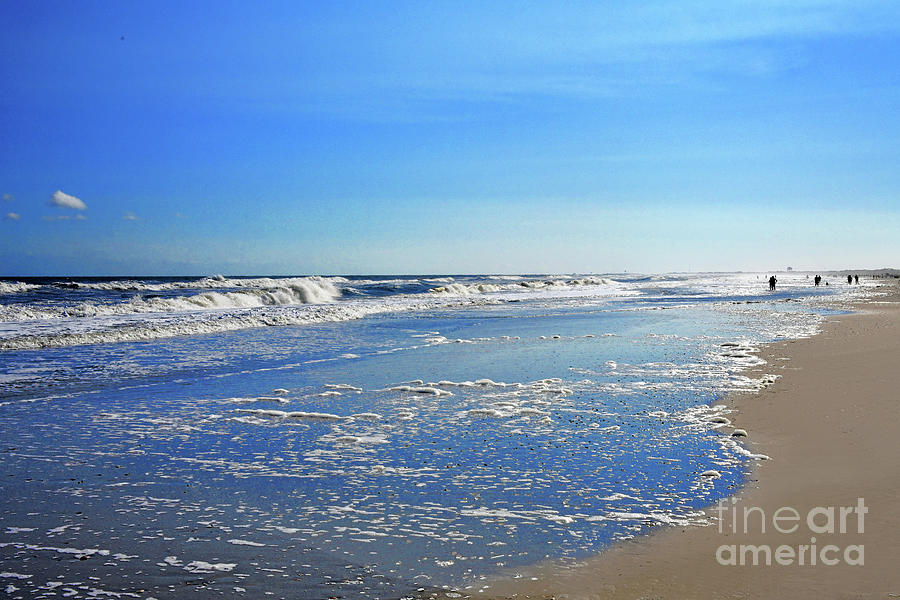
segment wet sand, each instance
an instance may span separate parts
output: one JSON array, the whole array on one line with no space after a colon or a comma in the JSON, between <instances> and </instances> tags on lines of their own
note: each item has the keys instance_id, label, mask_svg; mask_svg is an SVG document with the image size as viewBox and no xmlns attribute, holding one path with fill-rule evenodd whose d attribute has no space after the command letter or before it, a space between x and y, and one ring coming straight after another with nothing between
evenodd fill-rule
<instances>
[{"instance_id":1,"label":"wet sand","mask_svg":"<svg viewBox=\"0 0 900 600\"><path fill-rule=\"evenodd\" d=\"M667 527L648 537L624 542L574 567L539 565L519 579L491 581L484 598L598 599L703 598L900 598L900 289L893 285L882 288L886 295L858 307L858 313L830 317L815 338L776 343L759 353L768 362L763 371L783 375L779 381L758 394L737 394L725 400L738 411L731 417L735 427L747 430L746 448L772 458L758 462L741 494L725 502L723 518L704 528ZM763 533L759 510L751 510L744 528L744 508L764 510L766 523ZM753 565L754 552L740 546L757 545L759 564ZM816 506L824 509L813 513L812 528L806 519ZM765 548L771 549L771 564L766 566ZM716 553L726 563L733 557L738 564L720 564ZM834 520L829 520L828 508L833 507ZM841 533L842 506L845 532ZM783 519L773 523L776 513Z\"/></svg>"}]
</instances>

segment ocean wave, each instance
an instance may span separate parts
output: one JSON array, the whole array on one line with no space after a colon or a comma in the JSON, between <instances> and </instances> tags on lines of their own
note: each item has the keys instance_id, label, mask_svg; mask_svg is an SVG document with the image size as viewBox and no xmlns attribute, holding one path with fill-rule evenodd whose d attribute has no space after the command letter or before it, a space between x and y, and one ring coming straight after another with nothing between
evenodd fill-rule
<instances>
[{"instance_id":1,"label":"ocean wave","mask_svg":"<svg viewBox=\"0 0 900 600\"><path fill-rule=\"evenodd\" d=\"M140 291L155 292L174 291L188 289L224 289L241 288L262 289L267 290L303 285L311 281L326 281L332 284L346 283L350 280L343 277L322 277L318 276L275 278L271 277L253 278L230 278L220 275L216 275L196 280L175 281L155 283L145 280L120 280L104 282L59 282L54 285L75 289L110 291Z\"/></svg>"},{"instance_id":2,"label":"ocean wave","mask_svg":"<svg viewBox=\"0 0 900 600\"><path fill-rule=\"evenodd\" d=\"M450 283L430 289L429 292L436 294L465 295L505 292L515 292L552 289L557 290L571 289L588 286L622 289L623 285L616 281L610 279L598 277L586 277L573 279L541 279L516 281L515 283L474 283L470 284L460 283ZM508 280L505 276L503 279Z\"/></svg>"},{"instance_id":3,"label":"ocean wave","mask_svg":"<svg viewBox=\"0 0 900 600\"><path fill-rule=\"evenodd\" d=\"M485 283L472 284L452 283L438 287L428 290L432 293L441 294L464 295L497 292L503 290L503 286Z\"/></svg>"},{"instance_id":4,"label":"ocean wave","mask_svg":"<svg viewBox=\"0 0 900 600\"><path fill-rule=\"evenodd\" d=\"M87 319L64 319L19 322L15 325L16 329L13 335L0 338L0 350L18 350L93 344L142 341L178 336L216 333L274 326L289 326L355 320L371 315L420 310L471 304L470 300L421 296L401 298L373 302L366 300L350 300L334 303L276 306L183 312L105 315Z\"/></svg>"},{"instance_id":5,"label":"ocean wave","mask_svg":"<svg viewBox=\"0 0 900 600\"><path fill-rule=\"evenodd\" d=\"M24 282L10 282L0 281L0 295L20 293L38 288L40 286Z\"/></svg>"},{"instance_id":6,"label":"ocean wave","mask_svg":"<svg viewBox=\"0 0 900 600\"><path fill-rule=\"evenodd\" d=\"M150 292L154 285L173 289L181 285L230 286L231 291L211 289L194 294L167 297L140 294L124 301L98 295L96 300L83 301L0 304L0 349L22 349L147 340L186 335L195 335L271 326L293 325L357 319L370 314L498 302L522 298L523 293L539 297L549 292L566 295L579 287L594 295L622 294L622 286L612 280L597 278L540 281L448 283L432 293L401 293L377 298L350 292L349 280L337 277L317 277L230 279L219 276L191 282L183 281L151 284L146 280L130 282L89 282L85 284L119 290L126 288Z\"/></svg>"},{"instance_id":7,"label":"ocean wave","mask_svg":"<svg viewBox=\"0 0 900 600\"><path fill-rule=\"evenodd\" d=\"M597 276L539 276L501 276L475 276L374 279L349 279L341 277L230 278L217 276L194 280L80 281L72 285L92 286L98 290L88 293L55 288L51 282L31 298L27 291L40 286L23 282L0 282L6 289L27 292L21 296L8 296L0 304L0 349L18 349L143 340L273 326L348 320L379 313L534 300L574 299L592 302L603 299L652 294L652 285ZM724 297L756 288L756 275L728 274L711 283L703 279L682 285L690 290L715 285L721 288L716 295ZM809 335L809 319L796 317L792 311L767 317L767 324L776 321L781 335ZM748 312L769 311L765 304L756 309L723 301L717 310ZM722 362L746 362L754 359L743 356L728 356L736 352L720 352ZM395 293L381 294L368 291L385 285L401 287ZM659 306L654 304L619 308L615 310L657 310ZM165 291L185 288L182 294ZM794 278L793 285L806 282L802 279ZM442 285L429 288L428 280ZM135 294L122 294L129 289Z\"/></svg>"},{"instance_id":8,"label":"ocean wave","mask_svg":"<svg viewBox=\"0 0 900 600\"><path fill-rule=\"evenodd\" d=\"M412 286L419 285L420 281L414 278L396 278L394 279L365 279L343 280L353 285L365 287L365 286L394 287Z\"/></svg>"},{"instance_id":9,"label":"ocean wave","mask_svg":"<svg viewBox=\"0 0 900 600\"><path fill-rule=\"evenodd\" d=\"M120 318L89 319L84 325L75 320L60 319L57 326L49 329L46 320L33 328L24 328L21 335L0 340L0 350L30 349L104 343L142 341L176 336L215 333L271 326L282 326L353 320L378 312L389 312L392 307L386 304L349 303L284 307L278 310L263 308L234 311L201 311L187 314L183 313L151 315L131 315Z\"/></svg>"},{"instance_id":10,"label":"ocean wave","mask_svg":"<svg viewBox=\"0 0 900 600\"><path fill-rule=\"evenodd\" d=\"M289 283L275 287L264 287L228 292L204 292L194 295L169 298L153 298L135 297L126 302L112 304L85 302L69 306L48 306L8 305L0 306L0 321L8 322L41 319L53 319L79 317L90 317L152 313L166 313L229 308L250 308L270 306L286 306L304 304L322 304L337 300L341 295L332 278L310 277L274 281Z\"/></svg>"}]
</instances>

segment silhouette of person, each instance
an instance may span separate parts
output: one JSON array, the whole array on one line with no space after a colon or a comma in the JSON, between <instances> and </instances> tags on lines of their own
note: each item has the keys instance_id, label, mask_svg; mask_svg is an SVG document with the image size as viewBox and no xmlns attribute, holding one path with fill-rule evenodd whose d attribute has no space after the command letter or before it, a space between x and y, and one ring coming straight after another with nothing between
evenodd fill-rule
<instances>
[{"instance_id":1,"label":"silhouette of person","mask_svg":"<svg viewBox=\"0 0 900 600\"><path fill-rule=\"evenodd\" d=\"M820 275L816 275L814 279L814 284L815 286L819 286L821 281L821 277Z\"/></svg>"},{"instance_id":2,"label":"silhouette of person","mask_svg":"<svg viewBox=\"0 0 900 600\"><path fill-rule=\"evenodd\" d=\"M856 284L858 285L859 283L859 277L858 275L854 275L855 283Z\"/></svg>"},{"instance_id":3,"label":"silhouette of person","mask_svg":"<svg viewBox=\"0 0 900 600\"><path fill-rule=\"evenodd\" d=\"M770 291L774 291L776 288L776 284L777 280L775 276L774 275L769 278L769 287Z\"/></svg>"},{"instance_id":4,"label":"silhouette of person","mask_svg":"<svg viewBox=\"0 0 900 600\"><path fill-rule=\"evenodd\" d=\"M848 284L852 285L853 282L852 275L848 274L847 277Z\"/></svg>"}]
</instances>

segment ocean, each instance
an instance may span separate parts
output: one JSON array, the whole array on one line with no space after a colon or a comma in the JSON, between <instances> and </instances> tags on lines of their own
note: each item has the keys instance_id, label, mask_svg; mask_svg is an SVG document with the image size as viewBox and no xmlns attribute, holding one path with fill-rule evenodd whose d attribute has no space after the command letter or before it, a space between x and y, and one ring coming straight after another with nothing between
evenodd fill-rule
<instances>
[{"instance_id":1,"label":"ocean","mask_svg":"<svg viewBox=\"0 0 900 600\"><path fill-rule=\"evenodd\" d=\"M760 343L814 335L824 316L839 311L866 287L840 283L814 288L811 273L780 273L777 291L768 291L768 274L714 273L708 274L500 275L464 276L25 278L0 280L0 584L10 597L235 598L402 598L436 589L479 589L492 574L521 575L528 566L544 560L573 561L657 528L703 522L702 508L738 489L756 455L731 434L725 393L756 391L776 381L786 365L768 365L756 356Z\"/></svg>"}]
</instances>

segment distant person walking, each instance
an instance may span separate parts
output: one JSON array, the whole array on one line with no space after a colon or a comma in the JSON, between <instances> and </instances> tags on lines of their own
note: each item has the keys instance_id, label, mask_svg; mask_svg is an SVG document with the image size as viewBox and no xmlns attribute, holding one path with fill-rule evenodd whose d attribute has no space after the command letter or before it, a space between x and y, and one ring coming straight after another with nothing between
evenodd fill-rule
<instances>
[{"instance_id":1,"label":"distant person walking","mask_svg":"<svg viewBox=\"0 0 900 600\"><path fill-rule=\"evenodd\" d=\"M858 285L859 283L859 277L858 275L854 275L855 283L856 284Z\"/></svg>"},{"instance_id":2,"label":"distant person walking","mask_svg":"<svg viewBox=\"0 0 900 600\"><path fill-rule=\"evenodd\" d=\"M814 284L817 288L820 284L822 279L820 275L816 275L814 279Z\"/></svg>"},{"instance_id":3,"label":"distant person walking","mask_svg":"<svg viewBox=\"0 0 900 600\"><path fill-rule=\"evenodd\" d=\"M853 279L852 275L848 274L847 277L848 285L852 285L853 283Z\"/></svg>"},{"instance_id":4,"label":"distant person walking","mask_svg":"<svg viewBox=\"0 0 900 600\"><path fill-rule=\"evenodd\" d=\"M775 291L777 279L774 275L769 278L769 287L770 291Z\"/></svg>"}]
</instances>

